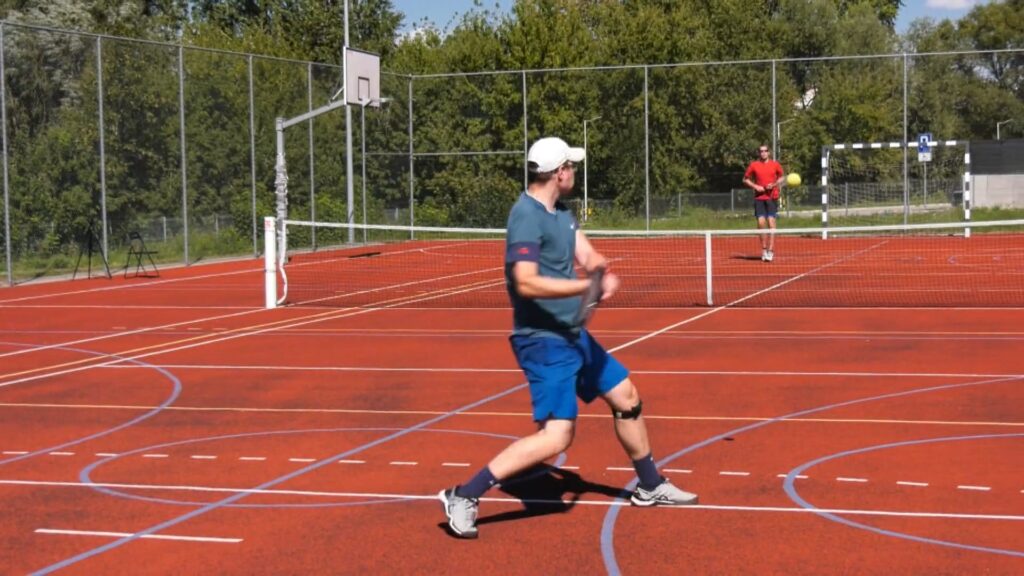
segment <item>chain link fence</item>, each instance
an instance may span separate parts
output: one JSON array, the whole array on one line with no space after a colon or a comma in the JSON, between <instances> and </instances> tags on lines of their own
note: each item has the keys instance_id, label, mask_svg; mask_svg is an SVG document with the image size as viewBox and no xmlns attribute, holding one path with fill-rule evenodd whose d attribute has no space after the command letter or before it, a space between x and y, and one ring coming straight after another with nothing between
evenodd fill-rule
<instances>
[{"instance_id":1,"label":"chain link fence","mask_svg":"<svg viewBox=\"0 0 1024 576\"><path fill-rule=\"evenodd\" d=\"M751 197L740 181L757 145L767 142L788 171L802 173L805 184L784 196L783 215L812 223L821 209L821 148L840 142L913 140L920 131L942 139L989 139L995 135L995 119L1022 118L1003 127L1004 137L1018 136L1024 125L1022 90L985 70L1021 60L1024 49L984 52L728 62L406 76L381 73L381 108L352 109L354 206L346 206L345 113L324 114L286 131L290 217L303 220L407 224L485 227L502 227L509 207L526 185L525 157L530 141L553 134L587 149L588 159L578 171L574 207L586 225L637 228L750 226ZM274 214L275 120L300 115L325 104L341 87L341 67L0 22L0 63L2 67L4 270L8 284L71 271L82 254L105 255L114 270L124 264L129 236L138 233L163 263L191 264L219 256L259 256L262 216ZM877 189L886 206L909 197L922 204L955 206L960 201L955 175L936 169L928 184L921 182L913 149L905 149L883 178L866 169L845 180L847 199L855 186ZM829 189L833 211L842 209L843 188ZM316 249L317 238L302 239Z\"/></svg>"}]
</instances>

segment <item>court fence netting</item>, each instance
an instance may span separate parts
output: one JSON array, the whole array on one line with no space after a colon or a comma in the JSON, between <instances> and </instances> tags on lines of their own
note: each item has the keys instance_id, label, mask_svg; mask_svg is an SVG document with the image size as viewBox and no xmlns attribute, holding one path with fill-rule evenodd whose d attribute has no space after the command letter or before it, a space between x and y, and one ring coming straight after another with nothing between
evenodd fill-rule
<instances>
[{"instance_id":1,"label":"court fence netting","mask_svg":"<svg viewBox=\"0 0 1024 576\"><path fill-rule=\"evenodd\" d=\"M631 308L671 308L701 306L778 307L1024 307L1024 219L983 222L855 227L777 229L774 235L774 262L762 262L761 232L754 230L678 231L586 230L587 239L610 261L610 269L620 276L623 287L604 306ZM266 307L289 305L336 307L508 308L509 304L505 278L505 229L442 228L309 222L266 218Z\"/></svg>"}]
</instances>

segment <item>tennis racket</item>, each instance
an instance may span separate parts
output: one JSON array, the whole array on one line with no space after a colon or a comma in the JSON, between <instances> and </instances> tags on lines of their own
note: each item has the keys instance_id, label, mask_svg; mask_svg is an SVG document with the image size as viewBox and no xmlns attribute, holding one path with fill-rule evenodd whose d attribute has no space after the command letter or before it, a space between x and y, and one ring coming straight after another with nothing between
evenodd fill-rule
<instances>
[{"instance_id":1,"label":"tennis racket","mask_svg":"<svg viewBox=\"0 0 1024 576\"><path fill-rule=\"evenodd\" d=\"M603 291L602 287L605 270L602 268L598 268L589 274L591 283L587 290L582 294L580 306L576 318L576 324L580 326L585 326L592 316L599 304L603 296Z\"/></svg>"}]
</instances>

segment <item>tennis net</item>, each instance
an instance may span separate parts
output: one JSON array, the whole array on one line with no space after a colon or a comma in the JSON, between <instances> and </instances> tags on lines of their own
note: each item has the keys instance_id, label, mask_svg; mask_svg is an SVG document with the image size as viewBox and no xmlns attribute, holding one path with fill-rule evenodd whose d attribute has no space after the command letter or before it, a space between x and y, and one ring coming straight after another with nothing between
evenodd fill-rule
<instances>
[{"instance_id":1,"label":"tennis net","mask_svg":"<svg viewBox=\"0 0 1024 576\"><path fill-rule=\"evenodd\" d=\"M835 228L777 229L773 262L762 262L760 233L756 230L663 231L586 230L586 234L596 249L606 256L622 281L621 291L604 305L617 307L758 306L773 307L1024 307L1024 220L986 222ZM276 268L279 304L349 307L417 307L488 308L509 306L504 277L504 230L363 225L288 221L278 228L287 240L280 264Z\"/></svg>"}]
</instances>

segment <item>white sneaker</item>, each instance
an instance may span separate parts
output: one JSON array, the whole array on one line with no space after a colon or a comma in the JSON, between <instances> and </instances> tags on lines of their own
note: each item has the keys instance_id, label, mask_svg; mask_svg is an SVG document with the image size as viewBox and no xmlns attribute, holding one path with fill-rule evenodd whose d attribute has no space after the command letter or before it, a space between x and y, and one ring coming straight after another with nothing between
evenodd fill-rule
<instances>
[{"instance_id":1,"label":"white sneaker","mask_svg":"<svg viewBox=\"0 0 1024 576\"><path fill-rule=\"evenodd\" d=\"M765 249L763 249L762 252L761 260L766 262L769 261L768 251Z\"/></svg>"},{"instance_id":2,"label":"white sneaker","mask_svg":"<svg viewBox=\"0 0 1024 576\"><path fill-rule=\"evenodd\" d=\"M768 262L772 262L774 258L774 252L771 250L767 250L766 253L764 260Z\"/></svg>"},{"instance_id":3,"label":"white sneaker","mask_svg":"<svg viewBox=\"0 0 1024 576\"><path fill-rule=\"evenodd\" d=\"M646 490L638 486L631 497L631 501L634 505L643 507L659 505L669 506L693 505L698 503L698 496L692 493L686 492L676 487L666 478L662 483L650 490Z\"/></svg>"},{"instance_id":4,"label":"white sneaker","mask_svg":"<svg viewBox=\"0 0 1024 576\"><path fill-rule=\"evenodd\" d=\"M458 538L473 539L477 538L478 534L476 523L479 501L478 499L461 497L456 494L454 488L439 491L438 497L443 506L451 533Z\"/></svg>"}]
</instances>

